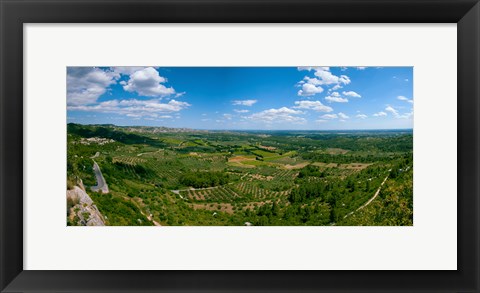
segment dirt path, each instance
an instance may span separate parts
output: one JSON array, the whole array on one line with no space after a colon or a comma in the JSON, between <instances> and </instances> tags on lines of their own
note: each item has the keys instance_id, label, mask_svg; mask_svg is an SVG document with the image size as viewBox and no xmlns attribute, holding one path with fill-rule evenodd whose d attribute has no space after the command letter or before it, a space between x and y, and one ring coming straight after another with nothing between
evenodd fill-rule
<instances>
[{"instance_id":1,"label":"dirt path","mask_svg":"<svg viewBox=\"0 0 480 293\"><path fill-rule=\"evenodd\" d=\"M161 224L160 224L154 220L153 219L152 215L151 214L147 216L144 213L138 205L136 206L139 208L142 215L146 216L147 219L155 225L153 226L161 226Z\"/></svg>"},{"instance_id":2,"label":"dirt path","mask_svg":"<svg viewBox=\"0 0 480 293\"><path fill-rule=\"evenodd\" d=\"M178 195L180 195L180 192L185 191L191 191L208 190L217 188L220 186L213 186L215 187L199 188L192 188L177 190L170 190L174 193Z\"/></svg>"},{"instance_id":3,"label":"dirt path","mask_svg":"<svg viewBox=\"0 0 480 293\"><path fill-rule=\"evenodd\" d=\"M140 153L136 155L139 157L145 154L156 153L161 152L159 151L163 151L163 149L158 149L160 150L150 152Z\"/></svg>"},{"instance_id":4,"label":"dirt path","mask_svg":"<svg viewBox=\"0 0 480 293\"><path fill-rule=\"evenodd\" d=\"M223 186L235 184L235 182L230 182L224 185L215 186L211 187L203 188L192 188L176 190L169 190L172 192L178 195L183 199L183 198L180 194L180 192L185 191L194 191L209 190L219 188ZM244 175L244 176L248 175L248 173ZM240 178L243 179L243 178L244 177Z\"/></svg>"},{"instance_id":5,"label":"dirt path","mask_svg":"<svg viewBox=\"0 0 480 293\"><path fill-rule=\"evenodd\" d=\"M375 193L373 197L369 199L366 203L361 206L354 211L351 212L344 216L344 218L345 218L362 209L369 205L378 195L380 192L382 187L388 178L388 175L387 175Z\"/></svg>"}]
</instances>

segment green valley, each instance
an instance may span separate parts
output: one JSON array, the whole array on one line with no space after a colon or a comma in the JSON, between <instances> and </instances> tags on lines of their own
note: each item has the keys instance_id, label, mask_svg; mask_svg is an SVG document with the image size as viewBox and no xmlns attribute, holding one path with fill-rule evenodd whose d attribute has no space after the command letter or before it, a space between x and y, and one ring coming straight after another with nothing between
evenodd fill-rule
<instances>
[{"instance_id":1,"label":"green valley","mask_svg":"<svg viewBox=\"0 0 480 293\"><path fill-rule=\"evenodd\" d=\"M115 226L140 225L175 226L301 226L358 226L413 225L413 130L315 131L268 131L196 130L183 128L101 125L85 125L69 123L67 127L67 191L78 187L87 193L100 215L96 215L96 221ZM81 213L82 204L67 202L67 225L86 225L91 215Z\"/></svg>"}]
</instances>

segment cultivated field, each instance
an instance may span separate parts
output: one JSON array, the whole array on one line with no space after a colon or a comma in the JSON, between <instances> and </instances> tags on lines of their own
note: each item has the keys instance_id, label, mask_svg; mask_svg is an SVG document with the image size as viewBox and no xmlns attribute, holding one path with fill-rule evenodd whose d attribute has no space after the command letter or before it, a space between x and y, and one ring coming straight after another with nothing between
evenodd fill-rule
<instances>
[{"instance_id":1,"label":"cultivated field","mask_svg":"<svg viewBox=\"0 0 480 293\"><path fill-rule=\"evenodd\" d=\"M100 168L109 190L107 194L87 190L108 225L324 225L413 225L413 213L413 138L411 130L403 131L370 131L344 133L307 131L249 132L204 131L167 129L161 132L137 127L124 128L111 125L86 125L68 124L68 153L67 164L68 186L78 185L80 181L86 186L95 186L97 182L93 169L94 159Z\"/></svg>"}]
</instances>

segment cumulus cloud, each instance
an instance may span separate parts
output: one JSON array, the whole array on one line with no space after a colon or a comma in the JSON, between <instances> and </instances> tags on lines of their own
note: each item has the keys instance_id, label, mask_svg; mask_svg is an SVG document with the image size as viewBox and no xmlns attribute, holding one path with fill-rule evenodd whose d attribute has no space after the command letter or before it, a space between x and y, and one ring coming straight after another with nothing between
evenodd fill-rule
<instances>
[{"instance_id":1,"label":"cumulus cloud","mask_svg":"<svg viewBox=\"0 0 480 293\"><path fill-rule=\"evenodd\" d=\"M314 75L320 80L320 84L326 85L335 84L348 84L351 82L348 76L344 75L337 76L333 74L330 72L328 67L326 68L325 68L321 67L323 68L316 69Z\"/></svg>"},{"instance_id":2,"label":"cumulus cloud","mask_svg":"<svg viewBox=\"0 0 480 293\"><path fill-rule=\"evenodd\" d=\"M130 75L138 71L145 69L147 67L129 66L116 66L118 67L113 67L111 68L114 73L121 75Z\"/></svg>"},{"instance_id":3,"label":"cumulus cloud","mask_svg":"<svg viewBox=\"0 0 480 293\"><path fill-rule=\"evenodd\" d=\"M398 111L394 108L390 106L387 106L385 109L385 111L389 112L396 117L400 116L399 115Z\"/></svg>"},{"instance_id":4,"label":"cumulus cloud","mask_svg":"<svg viewBox=\"0 0 480 293\"><path fill-rule=\"evenodd\" d=\"M344 87L338 84L334 86L328 90L329 92L338 90Z\"/></svg>"},{"instance_id":5,"label":"cumulus cloud","mask_svg":"<svg viewBox=\"0 0 480 293\"><path fill-rule=\"evenodd\" d=\"M95 105L72 105L67 107L68 110L77 111L85 111L105 113L111 113L128 116L129 117L147 117L158 118L162 116L166 118L164 114L178 112L189 107L191 105L186 102L171 100L167 103L163 103L158 99L145 100L131 99L129 100L111 100L99 103Z\"/></svg>"},{"instance_id":6,"label":"cumulus cloud","mask_svg":"<svg viewBox=\"0 0 480 293\"><path fill-rule=\"evenodd\" d=\"M335 75L331 72L329 67L298 67L298 70L314 71L314 77L305 76L303 80L299 82L303 88L296 93L300 96L311 96L323 92L324 89L320 86L333 86L334 90L340 89L344 85L348 85L351 81L349 77L345 75L341 75L339 76Z\"/></svg>"},{"instance_id":7,"label":"cumulus cloud","mask_svg":"<svg viewBox=\"0 0 480 293\"><path fill-rule=\"evenodd\" d=\"M343 94L345 96L359 98L362 96L357 93L353 91L344 91Z\"/></svg>"},{"instance_id":8,"label":"cumulus cloud","mask_svg":"<svg viewBox=\"0 0 480 293\"><path fill-rule=\"evenodd\" d=\"M398 110L390 106L387 106L385 109L385 111L390 112L395 118L404 119L408 119L412 117L413 115L413 109L409 112L408 113L400 114Z\"/></svg>"},{"instance_id":9,"label":"cumulus cloud","mask_svg":"<svg viewBox=\"0 0 480 293\"><path fill-rule=\"evenodd\" d=\"M325 97L325 101L326 100L331 103L333 102L342 103L347 103L349 99L341 97L341 95L337 92L332 92L329 96Z\"/></svg>"},{"instance_id":10,"label":"cumulus cloud","mask_svg":"<svg viewBox=\"0 0 480 293\"><path fill-rule=\"evenodd\" d=\"M338 117L338 115L336 114L325 114L321 116L321 118L326 119L337 119Z\"/></svg>"},{"instance_id":11,"label":"cumulus cloud","mask_svg":"<svg viewBox=\"0 0 480 293\"><path fill-rule=\"evenodd\" d=\"M323 88L319 86L317 86L313 84L308 83L304 83L302 86L302 89L299 90L297 94L300 96L310 96L323 92Z\"/></svg>"},{"instance_id":12,"label":"cumulus cloud","mask_svg":"<svg viewBox=\"0 0 480 293\"><path fill-rule=\"evenodd\" d=\"M249 111L250 110L242 109L234 109L233 111L237 113L248 113Z\"/></svg>"},{"instance_id":13,"label":"cumulus cloud","mask_svg":"<svg viewBox=\"0 0 480 293\"><path fill-rule=\"evenodd\" d=\"M313 66L301 66L297 68L300 71L304 70L308 71L315 70L327 70L328 72L329 68L329 67Z\"/></svg>"},{"instance_id":14,"label":"cumulus cloud","mask_svg":"<svg viewBox=\"0 0 480 293\"><path fill-rule=\"evenodd\" d=\"M398 96L397 99L403 101L405 101L409 103L413 104L413 100L411 99L409 99L404 96Z\"/></svg>"},{"instance_id":15,"label":"cumulus cloud","mask_svg":"<svg viewBox=\"0 0 480 293\"><path fill-rule=\"evenodd\" d=\"M341 112L339 112L338 115L341 119L347 119L350 117L345 114Z\"/></svg>"},{"instance_id":16,"label":"cumulus cloud","mask_svg":"<svg viewBox=\"0 0 480 293\"><path fill-rule=\"evenodd\" d=\"M233 115L231 114L223 114L223 117L228 120L231 120L233 117Z\"/></svg>"},{"instance_id":17,"label":"cumulus cloud","mask_svg":"<svg viewBox=\"0 0 480 293\"><path fill-rule=\"evenodd\" d=\"M382 111L379 112L374 114L373 115L373 116L378 117L387 116L387 113L386 113Z\"/></svg>"},{"instance_id":18,"label":"cumulus cloud","mask_svg":"<svg viewBox=\"0 0 480 293\"><path fill-rule=\"evenodd\" d=\"M116 82L118 75L111 71L93 67L67 67L67 105L87 105L96 103L97 99L106 92L108 87Z\"/></svg>"},{"instance_id":19,"label":"cumulus cloud","mask_svg":"<svg viewBox=\"0 0 480 293\"><path fill-rule=\"evenodd\" d=\"M347 103L348 101L349 100L345 98L337 97L328 96L325 98L328 102L333 103L331 102L343 103Z\"/></svg>"},{"instance_id":20,"label":"cumulus cloud","mask_svg":"<svg viewBox=\"0 0 480 293\"><path fill-rule=\"evenodd\" d=\"M236 100L232 101L233 106L234 105L249 106L255 105L253 104L257 103L257 100L250 99L248 100Z\"/></svg>"},{"instance_id":21,"label":"cumulus cloud","mask_svg":"<svg viewBox=\"0 0 480 293\"><path fill-rule=\"evenodd\" d=\"M258 113L255 113L249 116L248 118L255 121L260 121L268 123L290 122L295 123L305 123L306 119L294 115L297 115L303 114L303 112L298 110L294 110L286 107L281 107L283 108L265 110Z\"/></svg>"},{"instance_id":22,"label":"cumulus cloud","mask_svg":"<svg viewBox=\"0 0 480 293\"><path fill-rule=\"evenodd\" d=\"M320 112L329 112L333 111L333 108L330 107L322 104L320 101L313 101L304 100L300 101L295 101L295 105L294 108L299 109L309 109Z\"/></svg>"},{"instance_id":23,"label":"cumulus cloud","mask_svg":"<svg viewBox=\"0 0 480 293\"><path fill-rule=\"evenodd\" d=\"M356 117L362 119L366 119L368 116L364 114L359 114L357 115L356 116Z\"/></svg>"},{"instance_id":24,"label":"cumulus cloud","mask_svg":"<svg viewBox=\"0 0 480 293\"><path fill-rule=\"evenodd\" d=\"M173 87L169 88L162 84L166 82L165 78L159 75L158 71L152 67L148 67L134 72L129 76L129 80L123 83L123 89L128 92L137 92L140 96L155 97L161 97L170 95L176 93Z\"/></svg>"},{"instance_id":25,"label":"cumulus cloud","mask_svg":"<svg viewBox=\"0 0 480 293\"><path fill-rule=\"evenodd\" d=\"M306 83L314 85L321 85L323 84L322 81L316 78L311 78L307 76L305 76L303 81L299 82L302 83Z\"/></svg>"}]
</instances>

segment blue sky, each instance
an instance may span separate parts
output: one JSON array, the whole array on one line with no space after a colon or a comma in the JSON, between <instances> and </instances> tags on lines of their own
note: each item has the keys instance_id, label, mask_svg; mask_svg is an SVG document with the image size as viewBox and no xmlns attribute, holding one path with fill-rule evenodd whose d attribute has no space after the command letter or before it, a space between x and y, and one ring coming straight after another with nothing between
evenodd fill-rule
<instances>
[{"instance_id":1,"label":"blue sky","mask_svg":"<svg viewBox=\"0 0 480 293\"><path fill-rule=\"evenodd\" d=\"M164 67L67 67L67 120L74 123L184 127L198 129L317 130L362 129L398 129L413 128L413 67Z\"/></svg>"}]
</instances>

